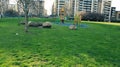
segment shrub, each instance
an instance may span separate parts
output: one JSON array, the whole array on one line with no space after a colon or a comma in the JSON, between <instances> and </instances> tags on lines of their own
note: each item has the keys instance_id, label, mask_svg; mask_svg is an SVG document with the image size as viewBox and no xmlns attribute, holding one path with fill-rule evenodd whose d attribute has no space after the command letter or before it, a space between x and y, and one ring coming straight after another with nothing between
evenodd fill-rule
<instances>
[{"instance_id":1,"label":"shrub","mask_svg":"<svg viewBox=\"0 0 120 67\"><path fill-rule=\"evenodd\" d=\"M99 13L87 13L83 15L82 19L84 20L97 21L104 21L104 15Z\"/></svg>"},{"instance_id":2,"label":"shrub","mask_svg":"<svg viewBox=\"0 0 120 67\"><path fill-rule=\"evenodd\" d=\"M16 17L20 14L19 13L15 11L10 9L11 10L8 10L4 12L4 16L9 17Z\"/></svg>"}]
</instances>

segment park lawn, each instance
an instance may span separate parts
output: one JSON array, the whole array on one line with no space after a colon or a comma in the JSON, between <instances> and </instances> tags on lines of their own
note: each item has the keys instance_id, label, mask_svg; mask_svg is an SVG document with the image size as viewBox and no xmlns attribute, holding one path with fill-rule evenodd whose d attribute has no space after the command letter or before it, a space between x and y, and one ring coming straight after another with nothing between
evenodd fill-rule
<instances>
[{"instance_id":1,"label":"park lawn","mask_svg":"<svg viewBox=\"0 0 120 67\"><path fill-rule=\"evenodd\" d=\"M120 67L120 43L120 26L110 25L102 24L98 24L82 22L81 24L85 24L88 25L88 28L85 28L79 27L78 30L69 30L67 26L62 26L54 23L51 29L37 28L29 28L29 32L27 33L24 32L24 26L22 25L18 25L19 20L16 18L7 19L9 18L6 19L0 19L0 67ZM50 21L50 18L49 20L45 19L44 20L36 18L33 18L29 20L40 21ZM17 33L18 35L15 34Z\"/></svg>"}]
</instances>

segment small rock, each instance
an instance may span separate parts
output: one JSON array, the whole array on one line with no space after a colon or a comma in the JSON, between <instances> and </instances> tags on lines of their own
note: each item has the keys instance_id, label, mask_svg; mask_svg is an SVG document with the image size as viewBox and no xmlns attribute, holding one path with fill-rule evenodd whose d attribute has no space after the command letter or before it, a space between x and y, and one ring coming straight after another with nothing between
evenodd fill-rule
<instances>
[{"instance_id":1,"label":"small rock","mask_svg":"<svg viewBox=\"0 0 120 67\"><path fill-rule=\"evenodd\" d=\"M76 30L77 28L77 26L75 25L70 25L69 28L71 30Z\"/></svg>"}]
</instances>

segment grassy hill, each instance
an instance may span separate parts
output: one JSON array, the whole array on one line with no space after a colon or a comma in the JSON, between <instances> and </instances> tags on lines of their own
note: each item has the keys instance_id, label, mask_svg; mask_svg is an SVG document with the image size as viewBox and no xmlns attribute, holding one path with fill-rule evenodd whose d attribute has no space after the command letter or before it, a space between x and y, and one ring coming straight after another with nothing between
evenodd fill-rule
<instances>
[{"instance_id":1,"label":"grassy hill","mask_svg":"<svg viewBox=\"0 0 120 67\"><path fill-rule=\"evenodd\" d=\"M25 33L24 30L24 26L22 25L18 25L19 20L16 18L7 19L9 18L6 19L0 19L0 67L120 67L120 43L120 26L104 24L93 23L85 22L84 21L80 24L85 24L89 26L86 28L79 27L79 29L77 30L69 30L67 26L62 26L54 23L51 29L37 28L30 28L28 33ZM36 19L34 18L29 20L40 21L49 21L52 19ZM56 20L51 20L54 21Z\"/></svg>"}]
</instances>

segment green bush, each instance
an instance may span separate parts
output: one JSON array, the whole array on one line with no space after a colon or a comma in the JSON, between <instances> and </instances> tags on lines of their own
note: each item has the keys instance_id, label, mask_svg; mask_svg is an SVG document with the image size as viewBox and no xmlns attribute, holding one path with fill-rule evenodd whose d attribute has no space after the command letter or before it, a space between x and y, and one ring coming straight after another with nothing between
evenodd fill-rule
<instances>
[{"instance_id":1,"label":"green bush","mask_svg":"<svg viewBox=\"0 0 120 67\"><path fill-rule=\"evenodd\" d=\"M104 21L104 15L103 14L95 13L87 13L85 14L84 14L82 19L84 20L97 21Z\"/></svg>"},{"instance_id":2,"label":"green bush","mask_svg":"<svg viewBox=\"0 0 120 67\"><path fill-rule=\"evenodd\" d=\"M4 14L5 17L17 17L19 15L18 12L15 11L10 9L10 10L5 11Z\"/></svg>"}]
</instances>

